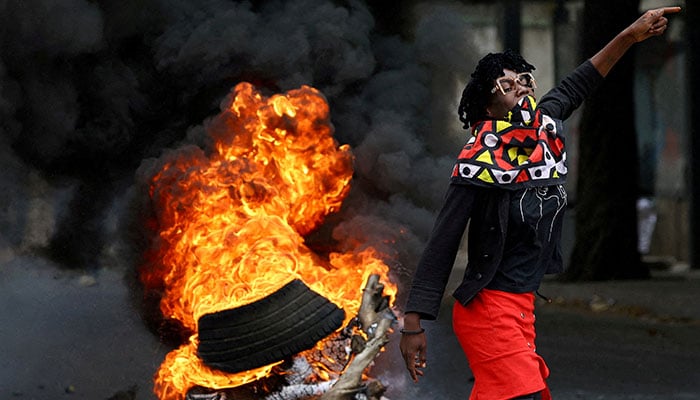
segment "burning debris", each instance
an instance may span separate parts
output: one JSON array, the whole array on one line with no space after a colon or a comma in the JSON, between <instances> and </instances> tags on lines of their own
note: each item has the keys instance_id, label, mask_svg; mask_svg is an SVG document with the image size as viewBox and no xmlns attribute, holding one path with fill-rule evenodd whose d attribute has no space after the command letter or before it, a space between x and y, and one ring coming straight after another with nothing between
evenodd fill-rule
<instances>
[{"instance_id":1,"label":"burning debris","mask_svg":"<svg viewBox=\"0 0 700 400\"><path fill-rule=\"evenodd\" d=\"M289 367L280 367L276 375L285 377L281 388L268 392L263 400L302 400L307 399L330 400L379 400L386 389L382 383L376 380L367 380L365 374L371 366L373 361L387 342L390 329L396 318L389 306L389 298L383 294L384 285L380 283L378 275L371 275L363 291L362 305L356 318L332 339L324 342L322 348L307 352L294 358ZM194 388L187 393L186 400L260 399L259 394L250 395L237 389L221 390L209 390L202 388ZM311 363L325 363L325 380L319 380L317 369Z\"/></svg>"},{"instance_id":2,"label":"burning debris","mask_svg":"<svg viewBox=\"0 0 700 400\"><path fill-rule=\"evenodd\" d=\"M258 301L237 308L204 315L199 319L198 326L199 345L197 353L199 358L210 367L232 373L236 373L268 365L313 347L317 342L339 328L345 318L343 310L311 290L301 280L295 279L274 293Z\"/></svg>"},{"instance_id":3,"label":"burning debris","mask_svg":"<svg viewBox=\"0 0 700 400\"><path fill-rule=\"evenodd\" d=\"M279 389L271 392L265 396L263 400L300 400L307 399L330 400L349 400L358 399L379 400L386 389L381 382L374 380L365 380L364 373L370 368L373 361L387 342L390 329L396 318L389 306L389 298L383 294L384 285L380 283L378 275L371 275L363 291L362 304L356 318L331 340L325 342L322 349L308 352L294 358L289 368L282 368L278 375L284 376L284 385ZM196 387L187 394L186 400L205 399L209 400L248 399L235 389L214 391ZM310 361L325 364L326 380L320 380Z\"/></svg>"},{"instance_id":4,"label":"burning debris","mask_svg":"<svg viewBox=\"0 0 700 400\"><path fill-rule=\"evenodd\" d=\"M165 318L177 321L190 336L182 346L168 354L156 375L155 390L160 399L183 399L193 387L217 390L238 387L257 381L280 374L288 376L283 362L297 353L309 360L312 372L298 378L297 390L323 392L326 399L345 399L362 390L362 374L385 343L393 317L388 306L397 289L378 283L379 277L387 277L389 269L375 249L360 243L345 245L344 252L316 253L304 244L304 236L318 227L326 216L338 210L348 192L353 170L349 147L336 145L327 104L320 92L307 86L267 98L247 82L237 85L222 105L222 112L207 125L212 143L207 152L192 146L169 155L158 172L153 175L149 192L153 203L156 238L140 275L147 291L161 293L160 308ZM365 344L359 351L328 354L334 343L347 341ZM324 338L344 325L343 332ZM360 299L361 287L366 281L364 296ZM360 327L362 334L350 332Z\"/></svg>"},{"instance_id":5,"label":"burning debris","mask_svg":"<svg viewBox=\"0 0 700 400\"><path fill-rule=\"evenodd\" d=\"M353 398L358 398L357 394L361 394L368 399L377 399L384 393L384 388L379 381L374 381L363 387L362 382L362 374L370 365L376 356L388 341L388 333L392 324L395 320L395 316L389 307L389 298L383 295L384 285L380 283L378 275L371 275L363 291L362 303L357 317L361 328L367 339L362 345L350 364L345 370L331 390L322 396L320 400L343 400ZM365 336L355 336L361 339Z\"/></svg>"}]
</instances>

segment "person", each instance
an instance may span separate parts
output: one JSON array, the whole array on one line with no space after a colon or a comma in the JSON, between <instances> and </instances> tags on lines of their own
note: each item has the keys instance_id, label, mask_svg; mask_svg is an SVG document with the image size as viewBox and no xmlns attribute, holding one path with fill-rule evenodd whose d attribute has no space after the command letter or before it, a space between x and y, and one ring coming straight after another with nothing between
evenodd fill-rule
<instances>
[{"instance_id":1,"label":"person","mask_svg":"<svg viewBox=\"0 0 700 400\"><path fill-rule=\"evenodd\" d=\"M532 71L536 68L513 51L489 54L480 60L463 92L458 112L466 130L471 128L471 137L458 156L444 201L414 275L404 312L400 349L408 372L415 383L425 372L427 356L427 339L421 320L435 320L464 233L468 224L468 264L462 281L454 292L453 329L468 360L474 379L470 400L551 399L546 382L549 372L546 362L535 352L534 304L536 292L545 274L562 272L563 268L560 245L563 212L566 204L566 194L563 185L567 170L562 124L607 75L611 69L633 44L664 33L668 25L666 15L680 12L680 7L665 7L647 11L541 98L539 105L534 95L536 84Z\"/></svg>"}]
</instances>

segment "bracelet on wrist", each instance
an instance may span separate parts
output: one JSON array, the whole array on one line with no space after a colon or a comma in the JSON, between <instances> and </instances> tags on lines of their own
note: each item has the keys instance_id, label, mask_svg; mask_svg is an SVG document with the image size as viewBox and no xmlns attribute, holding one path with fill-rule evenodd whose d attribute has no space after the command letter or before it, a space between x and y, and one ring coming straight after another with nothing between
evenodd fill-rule
<instances>
[{"instance_id":1,"label":"bracelet on wrist","mask_svg":"<svg viewBox=\"0 0 700 400\"><path fill-rule=\"evenodd\" d=\"M410 330L400 329L400 333L402 334L409 335L414 335L421 334L425 332L425 328L421 328L417 330Z\"/></svg>"}]
</instances>

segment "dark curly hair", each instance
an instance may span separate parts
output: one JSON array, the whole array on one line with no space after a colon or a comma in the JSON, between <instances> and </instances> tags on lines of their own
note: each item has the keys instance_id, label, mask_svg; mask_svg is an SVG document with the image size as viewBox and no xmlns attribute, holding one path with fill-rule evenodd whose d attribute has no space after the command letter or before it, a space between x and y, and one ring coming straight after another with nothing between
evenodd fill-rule
<instances>
[{"instance_id":1,"label":"dark curly hair","mask_svg":"<svg viewBox=\"0 0 700 400\"><path fill-rule=\"evenodd\" d=\"M494 85L494 80L501 76L504 76L503 69L510 69L517 73L534 71L535 67L529 63L519 54L512 50L508 49L502 53L490 53L485 56L479 61L475 70L471 75L471 78L463 91L458 110L459 119L464 123L464 128L467 129L472 126L477 122L486 118L486 109L492 96L491 91Z\"/></svg>"}]
</instances>

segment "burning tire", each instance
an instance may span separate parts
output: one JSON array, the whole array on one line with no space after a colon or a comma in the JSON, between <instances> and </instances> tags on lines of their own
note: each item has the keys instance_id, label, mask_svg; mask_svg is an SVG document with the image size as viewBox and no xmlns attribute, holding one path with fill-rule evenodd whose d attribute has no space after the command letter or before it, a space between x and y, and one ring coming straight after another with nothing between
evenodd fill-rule
<instances>
[{"instance_id":1,"label":"burning tire","mask_svg":"<svg viewBox=\"0 0 700 400\"><path fill-rule=\"evenodd\" d=\"M276 362L313 347L316 343L340 327L345 317L345 312L325 298L311 290L301 280L294 280L265 298L244 306L204 315L199 319L198 326L199 339L198 356L207 366L227 372L235 373L253 369Z\"/></svg>"}]
</instances>

